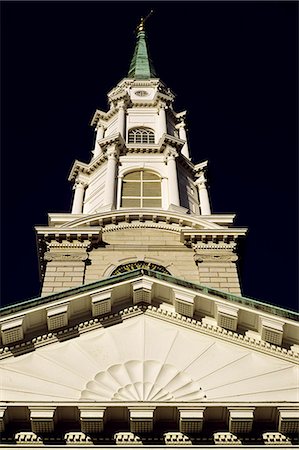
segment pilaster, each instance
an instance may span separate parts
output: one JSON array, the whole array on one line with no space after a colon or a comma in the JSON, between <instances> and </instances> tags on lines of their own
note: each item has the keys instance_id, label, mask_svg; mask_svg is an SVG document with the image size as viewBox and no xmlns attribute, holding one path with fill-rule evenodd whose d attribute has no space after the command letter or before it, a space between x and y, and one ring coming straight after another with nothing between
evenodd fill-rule
<instances>
[{"instance_id":1,"label":"pilaster","mask_svg":"<svg viewBox=\"0 0 299 450\"><path fill-rule=\"evenodd\" d=\"M83 251L76 251L76 248L69 248L69 250L61 251L50 251L46 252L44 258L47 263L46 266L42 289L42 295L46 295L50 293L63 291L69 288L84 284L85 272L86 264L88 260L88 254Z\"/></svg>"}]
</instances>

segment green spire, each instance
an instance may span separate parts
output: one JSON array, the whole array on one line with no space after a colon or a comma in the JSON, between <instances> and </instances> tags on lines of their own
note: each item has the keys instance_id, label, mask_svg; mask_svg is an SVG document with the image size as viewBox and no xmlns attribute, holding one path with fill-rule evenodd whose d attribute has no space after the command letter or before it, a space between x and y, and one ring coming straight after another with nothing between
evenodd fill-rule
<instances>
[{"instance_id":1,"label":"green spire","mask_svg":"<svg viewBox=\"0 0 299 450\"><path fill-rule=\"evenodd\" d=\"M128 74L128 78L139 79L144 79L157 78L153 64L150 58L149 53L147 46L146 35L144 28L144 23L146 19L142 18L139 26L138 27L137 40L133 57L130 66Z\"/></svg>"}]
</instances>

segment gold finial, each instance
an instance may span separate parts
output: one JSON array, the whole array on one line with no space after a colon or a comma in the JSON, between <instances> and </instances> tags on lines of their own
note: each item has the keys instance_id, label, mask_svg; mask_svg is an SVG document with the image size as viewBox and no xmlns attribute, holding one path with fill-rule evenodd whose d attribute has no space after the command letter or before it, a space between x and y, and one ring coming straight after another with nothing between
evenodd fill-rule
<instances>
[{"instance_id":1,"label":"gold finial","mask_svg":"<svg viewBox=\"0 0 299 450\"><path fill-rule=\"evenodd\" d=\"M144 24L153 13L153 10L149 11L151 12L144 18L142 16L139 24L137 28L137 32L144 31L145 27L144 28Z\"/></svg>"}]
</instances>

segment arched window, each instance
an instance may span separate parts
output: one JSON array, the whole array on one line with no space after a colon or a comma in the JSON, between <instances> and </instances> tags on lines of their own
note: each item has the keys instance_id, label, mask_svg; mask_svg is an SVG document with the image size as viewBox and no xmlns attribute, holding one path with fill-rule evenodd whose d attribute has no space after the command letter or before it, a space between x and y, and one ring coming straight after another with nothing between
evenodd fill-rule
<instances>
[{"instance_id":1,"label":"arched window","mask_svg":"<svg viewBox=\"0 0 299 450\"><path fill-rule=\"evenodd\" d=\"M154 144L155 142L155 136L153 131L149 129L145 128L134 128L129 130L128 137L128 143L141 144Z\"/></svg>"},{"instance_id":2,"label":"arched window","mask_svg":"<svg viewBox=\"0 0 299 450\"><path fill-rule=\"evenodd\" d=\"M124 176L122 187L122 194L121 207L135 207L137 208L156 207L160 208L162 203L161 192L161 178L157 174L144 170L131 172Z\"/></svg>"},{"instance_id":3,"label":"arched window","mask_svg":"<svg viewBox=\"0 0 299 450\"><path fill-rule=\"evenodd\" d=\"M135 261L137 262L132 262L120 265L112 271L111 276L118 275L122 273L125 273L133 270L142 269L151 270L169 275L170 275L170 272L163 266L159 265L155 263L143 261Z\"/></svg>"}]
</instances>

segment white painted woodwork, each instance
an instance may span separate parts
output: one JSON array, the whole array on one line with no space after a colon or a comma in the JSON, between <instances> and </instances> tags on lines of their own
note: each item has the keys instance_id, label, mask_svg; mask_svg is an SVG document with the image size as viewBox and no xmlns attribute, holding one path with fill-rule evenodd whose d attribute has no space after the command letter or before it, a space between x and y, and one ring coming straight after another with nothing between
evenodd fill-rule
<instances>
[{"instance_id":1,"label":"white painted woodwork","mask_svg":"<svg viewBox=\"0 0 299 450\"><path fill-rule=\"evenodd\" d=\"M104 199L104 206L107 206L112 209L114 207L115 195L116 174L117 164L117 155L114 147L111 147L108 152L108 156L106 176L105 182Z\"/></svg>"},{"instance_id":2,"label":"white painted woodwork","mask_svg":"<svg viewBox=\"0 0 299 450\"><path fill-rule=\"evenodd\" d=\"M201 214L204 215L209 215L211 214L211 210L208 192L206 187L205 180L201 180L195 184L197 184L197 186L199 194L200 206Z\"/></svg>"},{"instance_id":3,"label":"white painted woodwork","mask_svg":"<svg viewBox=\"0 0 299 450\"><path fill-rule=\"evenodd\" d=\"M181 151L184 156L188 159L190 159L189 149L188 146L187 135L184 122L181 122L179 128L178 126L179 133L179 137L185 142L183 146Z\"/></svg>"},{"instance_id":4,"label":"white painted woodwork","mask_svg":"<svg viewBox=\"0 0 299 450\"><path fill-rule=\"evenodd\" d=\"M158 130L158 134L159 138L165 133L167 133L167 127L166 112L165 107L166 106L162 105L159 110Z\"/></svg>"},{"instance_id":5,"label":"white painted woodwork","mask_svg":"<svg viewBox=\"0 0 299 450\"><path fill-rule=\"evenodd\" d=\"M120 104L119 106L118 117L118 130L122 137L125 137L125 127L126 113L124 105Z\"/></svg>"},{"instance_id":6,"label":"white painted woodwork","mask_svg":"<svg viewBox=\"0 0 299 450\"><path fill-rule=\"evenodd\" d=\"M174 155L170 154L167 158L168 175L169 191L169 199L170 205L180 206L179 192L178 185L177 172L176 159Z\"/></svg>"},{"instance_id":7,"label":"white painted woodwork","mask_svg":"<svg viewBox=\"0 0 299 450\"><path fill-rule=\"evenodd\" d=\"M83 206L83 202L85 190L85 184L82 182L79 181L75 183L74 190L75 190L73 202L72 211L73 214L78 214L82 213Z\"/></svg>"}]
</instances>

